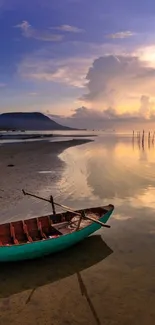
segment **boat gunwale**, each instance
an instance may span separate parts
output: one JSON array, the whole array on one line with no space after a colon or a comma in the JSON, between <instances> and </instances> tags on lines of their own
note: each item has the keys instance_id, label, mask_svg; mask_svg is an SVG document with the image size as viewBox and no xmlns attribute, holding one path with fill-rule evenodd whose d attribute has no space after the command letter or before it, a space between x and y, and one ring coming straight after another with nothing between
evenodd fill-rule
<instances>
[{"instance_id":1,"label":"boat gunwale","mask_svg":"<svg viewBox=\"0 0 155 325\"><path fill-rule=\"evenodd\" d=\"M18 247L22 246L35 244L39 243L48 242L52 240L54 240L54 241L66 236L71 235L76 232L77 233L81 232L82 231L91 226L95 222L91 222L90 224L84 227L83 228L76 231L69 232L65 234L63 234L57 237L53 238L42 239L35 241L31 242L27 242L23 243L15 244L4 245L0 246L0 249L8 249L14 247ZM84 210L88 210L100 208L104 209L109 207L110 209L97 220L101 221L99 220L103 218L103 217L107 215L107 213L111 212L112 213L114 209L114 205L110 204L106 206L100 206L91 208L87 208L79 210L75 210L75 212L79 212ZM24 221L27 220L34 219L38 217L34 217L29 219L24 219ZM50 217L54 215L52 214L50 215L46 215L41 217L45 217L49 216ZM4 224L0 224L1 225L10 224L11 222L11 221L9 222ZM65 211L64 214L69 212ZM22 220L17 220L17 222L20 221ZM59 214L58 212L57 215ZM54 228L54 223L53 226ZM60 213L61 215L61 212Z\"/></svg>"}]
</instances>

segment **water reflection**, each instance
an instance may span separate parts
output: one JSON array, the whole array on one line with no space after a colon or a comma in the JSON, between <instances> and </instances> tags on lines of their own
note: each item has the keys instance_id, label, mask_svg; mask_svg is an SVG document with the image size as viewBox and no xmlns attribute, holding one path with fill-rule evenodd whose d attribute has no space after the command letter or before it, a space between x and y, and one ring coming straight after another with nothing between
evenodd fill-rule
<instances>
[{"instance_id":1,"label":"water reflection","mask_svg":"<svg viewBox=\"0 0 155 325\"><path fill-rule=\"evenodd\" d=\"M82 278L80 273L78 271L77 276L78 280L82 296L84 295L85 296L91 311L95 320L97 325L101 325L101 323L96 311L92 302L89 296L85 285Z\"/></svg>"},{"instance_id":2,"label":"water reflection","mask_svg":"<svg viewBox=\"0 0 155 325\"><path fill-rule=\"evenodd\" d=\"M150 148L147 140L143 145L136 140L133 145L132 138L115 138L111 139L100 137L92 143L66 150L60 157L67 163L64 172L62 169L62 177L55 185L57 200L73 207L93 206L111 202L116 206L110 221L111 226L110 230L100 230L97 236L92 236L78 245L60 254L35 261L8 265L1 265L0 292L1 302L0 300L1 323L26 324L41 324L55 322L59 324L116 324L154 324L155 317L154 306L155 260L154 252L155 242L155 221L154 217L155 199L155 178L154 174L155 154L155 149L150 141ZM101 234L108 245L114 249L114 253L101 239L99 234ZM48 196L49 184L45 191L44 196ZM51 181L51 193L54 185ZM110 258L104 259L111 254Z\"/></svg>"},{"instance_id":3,"label":"water reflection","mask_svg":"<svg viewBox=\"0 0 155 325\"><path fill-rule=\"evenodd\" d=\"M107 257L113 252L106 244L99 235L91 236L79 244L65 251L60 254L49 256L45 258L32 261L28 261L12 264L14 263L7 263L1 265L0 289L0 298L5 298L10 296L30 289L32 290L25 303L28 303L33 293L37 288L70 276L76 273L78 273L100 262Z\"/></svg>"},{"instance_id":4,"label":"water reflection","mask_svg":"<svg viewBox=\"0 0 155 325\"><path fill-rule=\"evenodd\" d=\"M137 147L138 147L140 151L142 149L144 151L148 150L149 148L149 150L154 148L154 136L155 136L154 134L152 140L151 137L148 137L148 139L143 140L145 139L138 137L140 138L136 138L132 137L132 146L134 150L136 146Z\"/></svg>"},{"instance_id":5,"label":"water reflection","mask_svg":"<svg viewBox=\"0 0 155 325\"><path fill-rule=\"evenodd\" d=\"M106 203L110 201L118 206L126 202L132 206L137 199L141 205L147 206L151 203L155 207L152 198L154 196L155 182L155 176L154 172L155 166L155 152L154 143L145 141L143 144L135 139L134 144L132 138L111 138L107 139L100 137L94 143L66 150L61 156L61 157L67 164L62 178L59 183L63 196L59 195L59 200L67 200L71 203L81 201L82 206L90 205Z\"/></svg>"}]
</instances>

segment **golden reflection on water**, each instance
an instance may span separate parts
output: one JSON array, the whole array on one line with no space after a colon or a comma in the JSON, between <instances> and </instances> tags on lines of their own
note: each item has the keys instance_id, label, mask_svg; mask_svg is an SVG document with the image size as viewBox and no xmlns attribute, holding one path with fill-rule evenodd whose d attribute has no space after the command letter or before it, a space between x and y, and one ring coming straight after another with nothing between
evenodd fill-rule
<instances>
[{"instance_id":1,"label":"golden reflection on water","mask_svg":"<svg viewBox=\"0 0 155 325\"><path fill-rule=\"evenodd\" d=\"M106 203L111 202L118 206L127 204L133 207L143 207L141 206L155 208L155 202L154 198L155 190L155 149L153 143L149 146L147 142L143 146L136 141L133 146L132 139L123 138L109 139L98 138L95 142L79 147L68 149L60 155L60 158L66 162L66 167L63 173L60 181L58 187L60 186L63 195L59 194L59 200L66 200L71 204L76 206L76 202L80 203L84 206L92 204L99 205Z\"/></svg>"},{"instance_id":2,"label":"golden reflection on water","mask_svg":"<svg viewBox=\"0 0 155 325\"><path fill-rule=\"evenodd\" d=\"M115 204L115 210L109 221L111 229L102 229L96 234L88 238L76 246L60 254L35 261L5 265L1 265L0 275L0 325L6 324L19 325L45 324L50 325L100 325L118 324L120 325L155 324L155 256L154 252L155 242L155 220L154 216L155 200L155 178L154 174L155 166L155 147L146 143L142 146L136 140L133 146L132 139L107 139L100 137L93 142L81 146L68 149L59 156L66 162L66 166L62 173L62 177L55 186L55 196L59 202L63 202L77 208L81 207L106 204L110 202Z\"/></svg>"}]
</instances>

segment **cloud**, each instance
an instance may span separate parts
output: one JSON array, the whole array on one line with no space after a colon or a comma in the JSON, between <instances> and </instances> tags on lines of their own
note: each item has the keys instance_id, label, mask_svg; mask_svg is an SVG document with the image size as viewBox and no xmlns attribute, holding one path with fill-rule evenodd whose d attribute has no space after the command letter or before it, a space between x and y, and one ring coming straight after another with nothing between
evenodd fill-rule
<instances>
[{"instance_id":1,"label":"cloud","mask_svg":"<svg viewBox=\"0 0 155 325\"><path fill-rule=\"evenodd\" d=\"M39 93L35 92L30 92L29 95L31 96L35 96Z\"/></svg>"},{"instance_id":2,"label":"cloud","mask_svg":"<svg viewBox=\"0 0 155 325\"><path fill-rule=\"evenodd\" d=\"M47 114L58 123L66 125L66 126L82 128L103 130L104 129L121 129L123 130L135 128L139 128L150 125L151 121L154 129L155 115L155 103L151 101L148 96L142 95L139 99L139 105L138 109L132 112L126 112L122 113L111 107L101 110L95 107L93 108L89 108L85 106L82 106L76 109L72 110L72 114L69 116L50 114L50 110L48 110Z\"/></svg>"},{"instance_id":3,"label":"cloud","mask_svg":"<svg viewBox=\"0 0 155 325\"><path fill-rule=\"evenodd\" d=\"M54 27L49 28L51 29L60 30L61 31L68 32L79 33L84 32L84 30L80 28L74 26L68 25L60 25L62 26Z\"/></svg>"},{"instance_id":4,"label":"cloud","mask_svg":"<svg viewBox=\"0 0 155 325\"><path fill-rule=\"evenodd\" d=\"M123 120L121 121L129 120L127 121L139 118L138 112L132 113L118 113L115 109L110 107L106 109L101 111L97 109L90 109L86 107L82 106L82 107L75 109L74 112L71 117L73 119L86 119L94 121L102 121L100 122L106 121L106 122L110 120L112 121Z\"/></svg>"},{"instance_id":5,"label":"cloud","mask_svg":"<svg viewBox=\"0 0 155 325\"><path fill-rule=\"evenodd\" d=\"M48 114L50 118L54 118L57 119L55 118L62 119L60 118L65 119L65 116L64 115L50 114L50 112L48 109L46 112L47 116Z\"/></svg>"},{"instance_id":6,"label":"cloud","mask_svg":"<svg viewBox=\"0 0 155 325\"><path fill-rule=\"evenodd\" d=\"M86 82L85 76L92 61L92 59L86 58L74 58L58 59L60 60L47 58L48 59L38 59L35 57L34 59L29 58L21 62L18 68L18 72L22 77L36 80L60 83L71 86L79 88L83 88Z\"/></svg>"},{"instance_id":7,"label":"cloud","mask_svg":"<svg viewBox=\"0 0 155 325\"><path fill-rule=\"evenodd\" d=\"M142 123L146 122L146 120L144 116L139 116L139 111L135 111L134 113L119 113L114 109L110 107L102 111L95 108L90 109L84 106L78 108L73 111L72 115L68 116L51 115L48 113L52 119L53 118L56 122L61 123L68 126L75 127L93 129L106 129L113 128L122 127L126 128L126 126L131 125L130 126L137 123Z\"/></svg>"},{"instance_id":8,"label":"cloud","mask_svg":"<svg viewBox=\"0 0 155 325\"><path fill-rule=\"evenodd\" d=\"M154 87L155 83L155 68L148 66L147 60L143 60L137 55L131 54L122 54L120 47L117 55L107 54L114 49L106 46L101 48L105 56L98 56L98 49L91 44L91 52L85 57L74 57L74 55L66 58L52 58L49 49L36 52L30 57L24 58L18 67L18 72L20 76L38 81L52 83L52 82L71 87L80 88L76 94L71 93L71 101L68 100L68 112L74 99L72 108L76 107L74 98L81 92L80 105L77 102L77 106L83 106L80 109L72 114L71 118L67 118L66 123L76 126L78 115L80 113L79 122L84 127L89 128L89 122L91 119L92 128L97 127L97 117L99 128L101 128L105 121L110 124L117 122L123 123L123 121L134 122L135 120L143 122L154 118L154 113L155 109L154 105L155 99ZM65 49L62 41L61 43L53 45L55 54L57 54L56 49L63 50ZM61 103L55 109L53 106L55 112L60 109ZM50 104L47 108L50 110ZM88 117L84 118L84 114ZM83 107L87 108L84 111Z\"/></svg>"},{"instance_id":9,"label":"cloud","mask_svg":"<svg viewBox=\"0 0 155 325\"><path fill-rule=\"evenodd\" d=\"M6 83L0 83L0 88L6 87Z\"/></svg>"},{"instance_id":10,"label":"cloud","mask_svg":"<svg viewBox=\"0 0 155 325\"><path fill-rule=\"evenodd\" d=\"M135 55L139 57L151 67L155 67L155 45L153 44L154 45L146 46L142 46L135 51Z\"/></svg>"},{"instance_id":11,"label":"cloud","mask_svg":"<svg viewBox=\"0 0 155 325\"><path fill-rule=\"evenodd\" d=\"M141 115L147 118L153 117L154 113L155 113L154 108L155 108L155 104L154 102L150 100L149 96L143 95L141 97L140 103L141 101L141 104L139 110L140 115Z\"/></svg>"},{"instance_id":12,"label":"cloud","mask_svg":"<svg viewBox=\"0 0 155 325\"><path fill-rule=\"evenodd\" d=\"M33 28L28 22L29 21L23 21L22 23L15 26L13 27L18 28L22 31L22 35L27 38L33 38L37 40L46 41L50 42L61 41L63 39L63 35L55 34L52 33L48 30L38 30Z\"/></svg>"},{"instance_id":13,"label":"cloud","mask_svg":"<svg viewBox=\"0 0 155 325\"><path fill-rule=\"evenodd\" d=\"M21 76L25 78L29 78L42 81L55 82L63 84L80 88L83 88L87 82L86 77L88 71L90 67L93 63L96 58L102 53L108 54L112 52L116 52L121 54L123 50L120 45L114 46L114 44L100 44L88 43L76 41L68 41L66 42L58 42L53 44L47 48L43 48L36 51L32 54L23 58L23 59L18 65L18 72ZM64 53L65 58L62 58ZM67 53L69 48L69 54ZM68 54L66 58L66 53Z\"/></svg>"},{"instance_id":14,"label":"cloud","mask_svg":"<svg viewBox=\"0 0 155 325\"><path fill-rule=\"evenodd\" d=\"M82 101L90 103L99 107L106 108L109 106L114 107L119 109L124 104L124 111L127 106L131 105L130 110L138 108L139 102L140 97L144 94L150 97L154 97L155 72L155 68L148 67L145 62L141 61L138 57L121 55L117 56L112 55L108 55L95 59L86 76L88 92L81 97ZM137 98L137 102L135 99L132 98Z\"/></svg>"},{"instance_id":15,"label":"cloud","mask_svg":"<svg viewBox=\"0 0 155 325\"><path fill-rule=\"evenodd\" d=\"M119 32L107 35L106 37L108 38L115 39L122 39L130 37L136 34L130 31L121 31L123 32Z\"/></svg>"}]
</instances>

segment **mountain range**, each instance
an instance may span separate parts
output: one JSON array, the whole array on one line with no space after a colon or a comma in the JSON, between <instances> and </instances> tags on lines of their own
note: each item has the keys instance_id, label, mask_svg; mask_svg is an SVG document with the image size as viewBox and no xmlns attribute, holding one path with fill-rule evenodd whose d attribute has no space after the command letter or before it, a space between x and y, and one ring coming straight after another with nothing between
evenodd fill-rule
<instances>
[{"instance_id":1,"label":"mountain range","mask_svg":"<svg viewBox=\"0 0 155 325\"><path fill-rule=\"evenodd\" d=\"M25 112L8 112L10 113L6 113L0 114L0 130L72 130L74 129L60 124L51 119L45 115L39 112L29 112L31 113Z\"/></svg>"}]
</instances>

